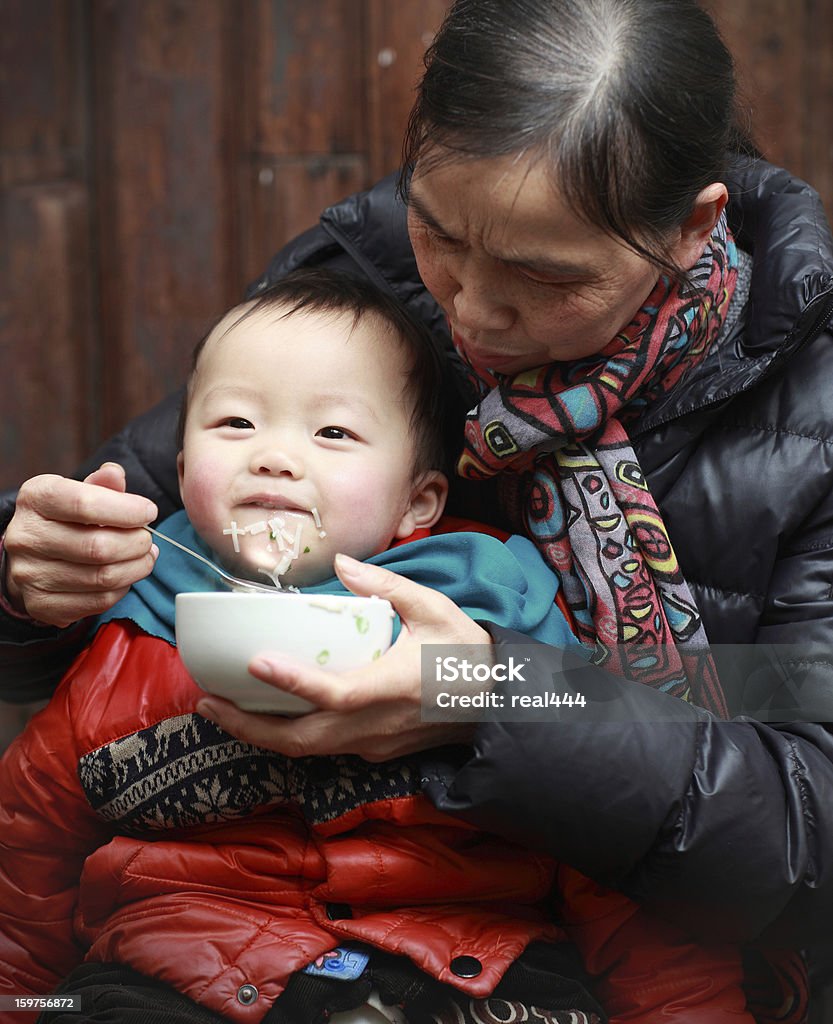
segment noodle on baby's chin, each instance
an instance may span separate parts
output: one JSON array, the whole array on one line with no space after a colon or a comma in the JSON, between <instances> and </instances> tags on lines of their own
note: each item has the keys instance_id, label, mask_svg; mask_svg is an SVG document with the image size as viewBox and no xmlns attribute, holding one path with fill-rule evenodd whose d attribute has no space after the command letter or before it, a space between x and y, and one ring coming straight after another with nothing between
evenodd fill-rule
<instances>
[{"instance_id":1,"label":"noodle on baby's chin","mask_svg":"<svg viewBox=\"0 0 833 1024\"><path fill-rule=\"evenodd\" d=\"M285 589L297 591L297 587L289 586L285 588L282 579L290 570L294 561L302 555L309 552L308 546L302 552L300 547L303 533L303 521L298 521L293 532L286 525L286 514L277 513L269 519L256 521L247 527L238 526L236 521L232 520L229 527L223 529L223 535L230 536L236 554L240 553L239 536L253 536L269 532L266 549L271 554L274 545L268 541L275 541L280 556L271 569L258 568L258 572L269 577L279 591ZM327 537L317 507L313 506L309 511L321 539ZM297 513L290 514L297 517Z\"/></svg>"}]
</instances>

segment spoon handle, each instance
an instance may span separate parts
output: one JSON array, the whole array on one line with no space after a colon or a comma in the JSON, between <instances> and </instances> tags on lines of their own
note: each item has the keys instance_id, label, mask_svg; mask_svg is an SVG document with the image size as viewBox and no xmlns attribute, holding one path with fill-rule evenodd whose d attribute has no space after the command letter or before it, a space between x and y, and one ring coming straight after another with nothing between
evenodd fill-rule
<instances>
[{"instance_id":1,"label":"spoon handle","mask_svg":"<svg viewBox=\"0 0 833 1024\"><path fill-rule=\"evenodd\" d=\"M194 558L204 563L223 579L234 586L271 593L280 593L275 587L271 587L251 581L244 580L234 577L211 561L197 552L168 536L145 524L144 528L154 536L162 539Z\"/></svg>"}]
</instances>

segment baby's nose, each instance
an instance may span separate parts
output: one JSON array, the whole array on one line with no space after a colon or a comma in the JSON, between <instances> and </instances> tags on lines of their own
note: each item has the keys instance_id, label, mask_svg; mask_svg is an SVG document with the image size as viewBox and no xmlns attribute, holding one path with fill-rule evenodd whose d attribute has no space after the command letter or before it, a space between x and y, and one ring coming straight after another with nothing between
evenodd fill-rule
<instances>
[{"instance_id":1,"label":"baby's nose","mask_svg":"<svg viewBox=\"0 0 833 1024\"><path fill-rule=\"evenodd\" d=\"M258 475L300 477L303 473L303 464L299 454L286 443L282 443L274 443L259 449L253 457L251 466L252 472Z\"/></svg>"}]
</instances>

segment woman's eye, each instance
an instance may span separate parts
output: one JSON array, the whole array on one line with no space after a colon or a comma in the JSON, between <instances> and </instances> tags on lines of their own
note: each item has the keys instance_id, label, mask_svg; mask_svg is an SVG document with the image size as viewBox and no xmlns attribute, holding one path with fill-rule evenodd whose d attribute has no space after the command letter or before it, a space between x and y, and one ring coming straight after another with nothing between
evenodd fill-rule
<instances>
[{"instance_id":1,"label":"woman's eye","mask_svg":"<svg viewBox=\"0 0 833 1024\"><path fill-rule=\"evenodd\" d=\"M419 226L422 233L425 239L431 246L446 250L452 249L461 245L458 241L440 232L423 222Z\"/></svg>"},{"instance_id":2,"label":"woman's eye","mask_svg":"<svg viewBox=\"0 0 833 1024\"><path fill-rule=\"evenodd\" d=\"M524 280L534 285L539 285L544 287L565 288L570 288L579 283L575 280L569 280L562 277L557 277L550 275L545 272L527 268L514 266L518 273Z\"/></svg>"},{"instance_id":3,"label":"woman's eye","mask_svg":"<svg viewBox=\"0 0 833 1024\"><path fill-rule=\"evenodd\" d=\"M455 240L430 229L426 228L426 232L429 238L429 242L436 247L447 250L455 248L460 244Z\"/></svg>"},{"instance_id":4,"label":"woman's eye","mask_svg":"<svg viewBox=\"0 0 833 1024\"><path fill-rule=\"evenodd\" d=\"M253 424L247 419L240 417L231 417L224 421L224 425L236 430L242 430L253 429Z\"/></svg>"},{"instance_id":5,"label":"woman's eye","mask_svg":"<svg viewBox=\"0 0 833 1024\"><path fill-rule=\"evenodd\" d=\"M327 426L320 429L316 432L316 436L322 437L328 439L344 439L354 437L351 433L343 428L336 426Z\"/></svg>"}]
</instances>

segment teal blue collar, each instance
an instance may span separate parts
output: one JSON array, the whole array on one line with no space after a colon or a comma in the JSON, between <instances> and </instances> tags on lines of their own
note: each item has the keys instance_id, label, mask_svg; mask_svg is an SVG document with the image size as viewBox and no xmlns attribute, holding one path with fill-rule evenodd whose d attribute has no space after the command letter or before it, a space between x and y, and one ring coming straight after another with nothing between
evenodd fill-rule
<instances>
[{"instance_id":1,"label":"teal blue collar","mask_svg":"<svg viewBox=\"0 0 833 1024\"><path fill-rule=\"evenodd\" d=\"M474 620L491 622L557 646L579 645L554 602L559 583L530 540L515 535L505 542L486 534L467 531L435 535L391 548L367 560L447 595ZM179 592L225 590L221 580L198 562L163 541L153 573L132 587L130 593L98 620L97 625L116 619L133 621L143 632L175 644L174 618L175 596ZM169 517L160 527L163 533L216 561L216 557L199 538L183 510ZM304 588L304 592L343 595L349 592L335 576L315 586ZM400 623L396 618L394 636L398 634Z\"/></svg>"}]
</instances>

